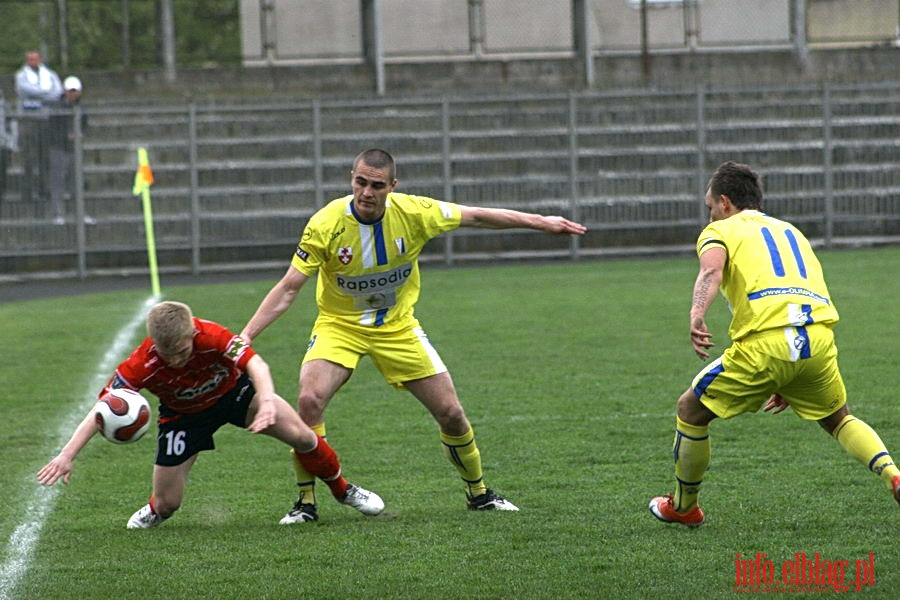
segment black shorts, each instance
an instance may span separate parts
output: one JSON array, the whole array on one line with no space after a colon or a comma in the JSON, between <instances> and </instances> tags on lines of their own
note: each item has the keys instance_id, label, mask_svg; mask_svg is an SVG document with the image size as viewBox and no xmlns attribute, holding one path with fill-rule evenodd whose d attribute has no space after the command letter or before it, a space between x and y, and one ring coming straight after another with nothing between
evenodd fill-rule
<instances>
[{"instance_id":1,"label":"black shorts","mask_svg":"<svg viewBox=\"0 0 900 600\"><path fill-rule=\"evenodd\" d=\"M161 418L166 418L165 422L160 422L158 426L158 446L155 464L161 466L177 466L201 451L216 449L212 435L227 422L242 428L246 428L246 416L255 393L255 389L247 373L241 375L234 387L219 399L216 404L198 413L188 414L175 413L162 407L160 413Z\"/></svg>"}]
</instances>

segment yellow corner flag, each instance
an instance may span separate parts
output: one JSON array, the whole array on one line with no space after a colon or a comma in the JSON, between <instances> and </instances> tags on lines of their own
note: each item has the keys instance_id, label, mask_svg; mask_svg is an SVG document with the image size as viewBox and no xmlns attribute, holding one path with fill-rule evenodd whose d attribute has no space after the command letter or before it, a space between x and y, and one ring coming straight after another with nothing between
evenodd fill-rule
<instances>
[{"instance_id":1,"label":"yellow corner flag","mask_svg":"<svg viewBox=\"0 0 900 600\"><path fill-rule=\"evenodd\" d=\"M150 167L147 150L142 147L137 149L138 164L133 187L133 195L142 195L142 201L145 225L152 290L154 296L160 296L159 276L158 272L150 195L150 188L154 181L153 175Z\"/></svg>"},{"instance_id":2,"label":"yellow corner flag","mask_svg":"<svg viewBox=\"0 0 900 600\"><path fill-rule=\"evenodd\" d=\"M133 195L139 195L146 190L147 192L154 181L152 171L149 163L148 154L145 148L142 147L137 149L138 157L138 167L135 176L133 188Z\"/></svg>"}]
</instances>

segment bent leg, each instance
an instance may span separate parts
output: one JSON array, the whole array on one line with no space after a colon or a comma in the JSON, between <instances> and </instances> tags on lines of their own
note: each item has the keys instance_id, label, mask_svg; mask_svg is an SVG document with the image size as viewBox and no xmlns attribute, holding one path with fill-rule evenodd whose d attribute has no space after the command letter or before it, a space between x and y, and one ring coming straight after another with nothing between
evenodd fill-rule
<instances>
[{"instance_id":1,"label":"bent leg","mask_svg":"<svg viewBox=\"0 0 900 600\"><path fill-rule=\"evenodd\" d=\"M676 488L673 497L673 508L678 512L686 512L697 506L700 488L705 473L709 465L711 453L711 444L708 431L708 424L716 415L699 401L693 389L689 388L679 398L677 406L676 431L673 446L673 456L675 463Z\"/></svg>"},{"instance_id":2,"label":"bent leg","mask_svg":"<svg viewBox=\"0 0 900 600\"><path fill-rule=\"evenodd\" d=\"M700 487L710 462L711 444L709 433L709 423L716 417L727 418L747 412L756 411L766 399L770 398L776 386L768 367L762 362L764 355L752 345L738 343L726 349L722 356L705 365L678 399L675 437L673 444L673 456L675 464L676 487L669 507L676 518L680 512L684 516L697 513L692 524L679 519L667 519L695 525L703 522L703 517L698 505Z\"/></svg>"},{"instance_id":3,"label":"bent leg","mask_svg":"<svg viewBox=\"0 0 900 600\"><path fill-rule=\"evenodd\" d=\"M484 480L480 452L476 444L473 431L459 400L449 373L445 372L421 379L405 382L404 386L427 408L440 427L440 437L445 455L454 466L465 483L470 497L477 497L488 492Z\"/></svg>"},{"instance_id":4,"label":"bent leg","mask_svg":"<svg viewBox=\"0 0 900 600\"><path fill-rule=\"evenodd\" d=\"M324 411L333 396L352 374L352 370L333 362L323 359L315 359L303 364L299 376L299 393L297 403L297 410L302 421L322 440L326 440L326 432L324 420ZM315 487L316 474L309 471L304 465L296 450L291 450L292 461L299 493L298 504L316 504Z\"/></svg>"},{"instance_id":5,"label":"bent leg","mask_svg":"<svg viewBox=\"0 0 900 600\"><path fill-rule=\"evenodd\" d=\"M438 374L404 383L405 387L427 408L440 427L441 432L454 436L465 435L470 426L458 397L449 372L443 372Z\"/></svg>"},{"instance_id":6,"label":"bent leg","mask_svg":"<svg viewBox=\"0 0 900 600\"><path fill-rule=\"evenodd\" d=\"M183 499L188 473L199 455L195 454L179 465L173 466L165 466L155 465L153 475L153 489L150 504L155 513L164 519L169 517L180 508Z\"/></svg>"},{"instance_id":7,"label":"bent leg","mask_svg":"<svg viewBox=\"0 0 900 600\"><path fill-rule=\"evenodd\" d=\"M348 484L341 474L341 468L337 455L326 441L317 435L282 398L278 397L275 402L276 410L276 421L272 426L262 432L292 446L292 455L305 472L326 482L334 496L340 499L346 495ZM253 399L247 421L251 421L257 399Z\"/></svg>"},{"instance_id":8,"label":"bent leg","mask_svg":"<svg viewBox=\"0 0 900 600\"><path fill-rule=\"evenodd\" d=\"M900 488L896 479L900 477L900 473L886 447L876 432L866 423L850 414L846 404L833 414L818 421L821 426L853 457L858 461L867 466L870 471L881 477L886 484L891 490L896 500L900 503Z\"/></svg>"},{"instance_id":9,"label":"bent leg","mask_svg":"<svg viewBox=\"0 0 900 600\"><path fill-rule=\"evenodd\" d=\"M317 359L306 363L301 367L299 380L298 411L303 421L312 427L324 422L324 412L331 399L349 378L353 371L339 364L323 359Z\"/></svg>"}]
</instances>

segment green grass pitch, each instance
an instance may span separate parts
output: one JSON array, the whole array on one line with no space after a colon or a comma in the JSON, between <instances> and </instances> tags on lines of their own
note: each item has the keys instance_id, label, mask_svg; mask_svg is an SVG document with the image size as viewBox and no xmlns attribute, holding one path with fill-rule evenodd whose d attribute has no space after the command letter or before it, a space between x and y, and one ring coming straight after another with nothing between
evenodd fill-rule
<instances>
[{"instance_id":1,"label":"green grass pitch","mask_svg":"<svg viewBox=\"0 0 900 600\"><path fill-rule=\"evenodd\" d=\"M152 434L132 446L116 446L96 437L78 458L71 481L46 502L34 474L57 451L75 424L72 416L96 392L97 368L116 334L138 310L149 293L141 290L0 304L4 356L0 376L0 539L4 540L0 596L21 599L70 598L348 598L386 599L729 598L735 594L736 560L764 553L778 568L797 553L851 562L874 555L874 584L847 593L895 599L900 588L900 512L879 480L851 458L815 424L803 422L790 413L748 415L712 424L713 456L701 499L708 522L696 531L660 523L647 512L648 498L671 490L674 402L703 364L691 353L686 322L697 260L685 258L423 270L423 294L416 313L450 369L482 450L487 483L521 507L521 513L474 514L465 510L462 484L441 451L435 424L412 396L390 389L367 359L326 412L329 438L341 457L348 479L381 493L390 517L368 519L322 495L319 523L285 528L276 523L296 498L288 451L274 440L228 427L217 433L217 451L203 453L193 469L183 508L160 529L127 531L124 522L148 497L154 447ZM842 321L836 331L852 412L876 428L895 457L900 456L900 412L897 408L900 248L820 252ZM294 402L298 364L315 311L311 286L288 313L260 337L255 345L270 364L281 395ZM165 288L165 297L190 303L198 315L240 330L272 282ZM727 344L727 310L720 299L709 319L719 351ZM14 548L30 534L33 550L22 557Z\"/></svg>"}]
</instances>

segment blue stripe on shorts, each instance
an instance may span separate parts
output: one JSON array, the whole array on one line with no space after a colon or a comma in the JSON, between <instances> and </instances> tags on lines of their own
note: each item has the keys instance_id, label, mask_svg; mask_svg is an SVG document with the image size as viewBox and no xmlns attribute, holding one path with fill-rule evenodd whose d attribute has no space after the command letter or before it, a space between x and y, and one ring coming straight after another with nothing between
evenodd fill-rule
<instances>
[{"instance_id":1,"label":"blue stripe on shorts","mask_svg":"<svg viewBox=\"0 0 900 600\"><path fill-rule=\"evenodd\" d=\"M809 359L811 356L811 344L806 327L801 326L796 328L797 334L802 341L802 346L800 349L799 359Z\"/></svg>"},{"instance_id":2,"label":"blue stripe on shorts","mask_svg":"<svg viewBox=\"0 0 900 600\"><path fill-rule=\"evenodd\" d=\"M725 370L720 357L717 361L711 364L708 371L701 377L694 388L694 392L698 398L702 397L706 390L709 386L719 374L725 371Z\"/></svg>"}]
</instances>

